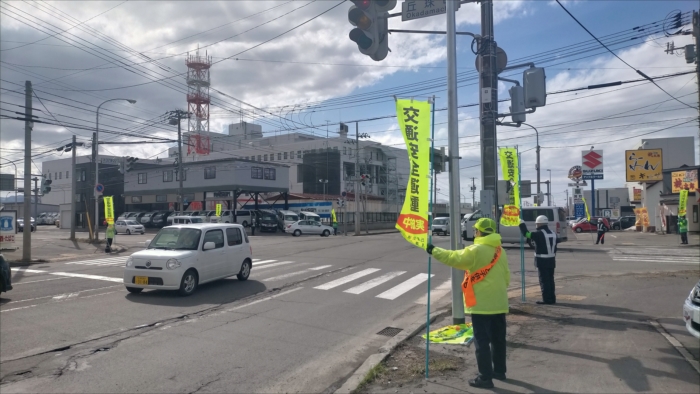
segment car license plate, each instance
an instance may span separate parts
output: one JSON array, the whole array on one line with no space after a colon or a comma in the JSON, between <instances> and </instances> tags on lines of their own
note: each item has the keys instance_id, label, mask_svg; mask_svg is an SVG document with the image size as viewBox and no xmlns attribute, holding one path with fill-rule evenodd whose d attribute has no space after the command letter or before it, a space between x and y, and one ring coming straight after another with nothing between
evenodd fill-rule
<instances>
[{"instance_id":1,"label":"car license plate","mask_svg":"<svg viewBox=\"0 0 700 394\"><path fill-rule=\"evenodd\" d=\"M138 285L148 285L148 277L139 276L135 276L137 277L134 277L134 283Z\"/></svg>"}]
</instances>

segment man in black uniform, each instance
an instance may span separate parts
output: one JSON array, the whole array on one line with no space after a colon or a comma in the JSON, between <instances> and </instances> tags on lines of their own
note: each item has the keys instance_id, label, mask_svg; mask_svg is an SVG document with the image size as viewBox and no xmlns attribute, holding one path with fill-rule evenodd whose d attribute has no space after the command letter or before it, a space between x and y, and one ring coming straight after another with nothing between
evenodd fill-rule
<instances>
[{"instance_id":1,"label":"man in black uniform","mask_svg":"<svg viewBox=\"0 0 700 394\"><path fill-rule=\"evenodd\" d=\"M598 218L597 229L597 239L596 244L600 243L604 245L604 235L608 230L608 229L604 222L602 218Z\"/></svg>"},{"instance_id":2,"label":"man in black uniform","mask_svg":"<svg viewBox=\"0 0 700 394\"><path fill-rule=\"evenodd\" d=\"M537 304L555 304L556 302L554 278L556 246L558 242L557 235L548 228L548 217L541 215L536 218L536 224L537 230L534 232L529 232L523 220L520 221L520 230L524 237L532 240L535 244L535 265L538 269L539 279L542 295L542 301L537 301Z\"/></svg>"}]
</instances>

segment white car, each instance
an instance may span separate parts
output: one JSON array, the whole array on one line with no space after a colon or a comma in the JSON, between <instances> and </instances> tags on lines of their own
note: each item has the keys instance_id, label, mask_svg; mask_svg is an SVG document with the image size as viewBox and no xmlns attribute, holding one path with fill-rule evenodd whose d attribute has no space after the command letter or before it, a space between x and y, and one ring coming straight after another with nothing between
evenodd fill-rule
<instances>
[{"instance_id":1,"label":"white car","mask_svg":"<svg viewBox=\"0 0 700 394\"><path fill-rule=\"evenodd\" d=\"M329 226L325 225L313 220L301 220L286 226L285 232L293 235L294 236L300 236L304 234L318 235L325 236L330 236L333 232L333 228Z\"/></svg>"},{"instance_id":2,"label":"white car","mask_svg":"<svg viewBox=\"0 0 700 394\"><path fill-rule=\"evenodd\" d=\"M692 335L697 338L700 338L700 280L693 288L685 301L683 308L683 315L687 330Z\"/></svg>"},{"instance_id":3,"label":"white car","mask_svg":"<svg viewBox=\"0 0 700 394\"><path fill-rule=\"evenodd\" d=\"M115 223L115 231L118 235L118 233L125 233L129 235L133 233L137 233L144 234L145 232L145 227L141 224L133 220L116 220Z\"/></svg>"},{"instance_id":4,"label":"white car","mask_svg":"<svg viewBox=\"0 0 700 394\"><path fill-rule=\"evenodd\" d=\"M126 262L123 279L127 290L132 293L139 293L144 289L178 290L182 296L192 295L200 284L236 275L240 281L248 280L252 267L252 249L243 226L235 224L218 224L202 223L199 224L175 225L161 229L154 239L146 242L147 249L132 254Z\"/></svg>"}]
</instances>

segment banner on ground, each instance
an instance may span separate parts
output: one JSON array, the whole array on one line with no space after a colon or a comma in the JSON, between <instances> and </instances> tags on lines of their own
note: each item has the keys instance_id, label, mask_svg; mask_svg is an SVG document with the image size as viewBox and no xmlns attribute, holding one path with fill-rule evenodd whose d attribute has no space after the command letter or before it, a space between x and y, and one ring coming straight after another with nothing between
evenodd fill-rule
<instances>
[{"instance_id":1,"label":"banner on ground","mask_svg":"<svg viewBox=\"0 0 700 394\"><path fill-rule=\"evenodd\" d=\"M406 146L409 158L410 172L403 207L396 223L396 227L408 242L424 250L427 246L429 226L428 215L429 208L430 162L431 104L427 101L419 101L411 99L396 99L398 121Z\"/></svg>"},{"instance_id":2,"label":"banner on ground","mask_svg":"<svg viewBox=\"0 0 700 394\"><path fill-rule=\"evenodd\" d=\"M588 221L592 220L591 219L588 208L587 203L584 197L582 197L583 204L585 209L586 216Z\"/></svg>"},{"instance_id":3,"label":"banner on ground","mask_svg":"<svg viewBox=\"0 0 700 394\"><path fill-rule=\"evenodd\" d=\"M503 211L500 220L501 225L506 226L518 226L520 221L520 191L517 150L514 148L499 148L499 155L504 179L508 182L509 187L509 203L503 207Z\"/></svg>"},{"instance_id":4,"label":"banner on ground","mask_svg":"<svg viewBox=\"0 0 700 394\"><path fill-rule=\"evenodd\" d=\"M679 202L678 215L681 216L686 215L687 204L688 196L688 190L681 190L679 194Z\"/></svg>"},{"instance_id":5,"label":"banner on ground","mask_svg":"<svg viewBox=\"0 0 700 394\"><path fill-rule=\"evenodd\" d=\"M215 212L217 217L219 217L221 216L222 208L222 204L216 204L216 212Z\"/></svg>"},{"instance_id":6,"label":"banner on ground","mask_svg":"<svg viewBox=\"0 0 700 394\"><path fill-rule=\"evenodd\" d=\"M435 343L458 344L463 344L473 338L473 330L471 322L466 324L452 325L448 326L432 331L427 335L423 333L422 338L427 339L429 338L430 342Z\"/></svg>"},{"instance_id":7,"label":"banner on ground","mask_svg":"<svg viewBox=\"0 0 700 394\"><path fill-rule=\"evenodd\" d=\"M105 218L107 223L109 224L113 224L114 222L114 214L113 197L111 196L106 196L104 197L103 198L104 202Z\"/></svg>"},{"instance_id":8,"label":"banner on ground","mask_svg":"<svg viewBox=\"0 0 700 394\"><path fill-rule=\"evenodd\" d=\"M636 218L635 225L636 226L641 226L648 227L650 224L648 213L648 209L645 207L641 207L643 208L635 208L634 210Z\"/></svg>"}]
</instances>

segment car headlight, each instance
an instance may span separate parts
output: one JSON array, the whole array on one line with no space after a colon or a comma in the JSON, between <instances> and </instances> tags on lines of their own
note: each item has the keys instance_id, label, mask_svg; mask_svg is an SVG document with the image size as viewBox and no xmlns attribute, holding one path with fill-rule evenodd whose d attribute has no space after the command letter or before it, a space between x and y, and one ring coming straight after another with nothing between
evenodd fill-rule
<instances>
[{"instance_id":1,"label":"car headlight","mask_svg":"<svg viewBox=\"0 0 700 394\"><path fill-rule=\"evenodd\" d=\"M690 300L694 299L697 295L699 290L697 286L695 286L690 292L688 298L688 300Z\"/></svg>"},{"instance_id":2,"label":"car headlight","mask_svg":"<svg viewBox=\"0 0 700 394\"><path fill-rule=\"evenodd\" d=\"M130 255L130 258L129 256L126 262L126 267L131 267L133 264L133 259Z\"/></svg>"},{"instance_id":3,"label":"car headlight","mask_svg":"<svg viewBox=\"0 0 700 394\"><path fill-rule=\"evenodd\" d=\"M176 259L169 259L166 263L166 267L169 269L175 269L181 266L181 262Z\"/></svg>"}]
</instances>

